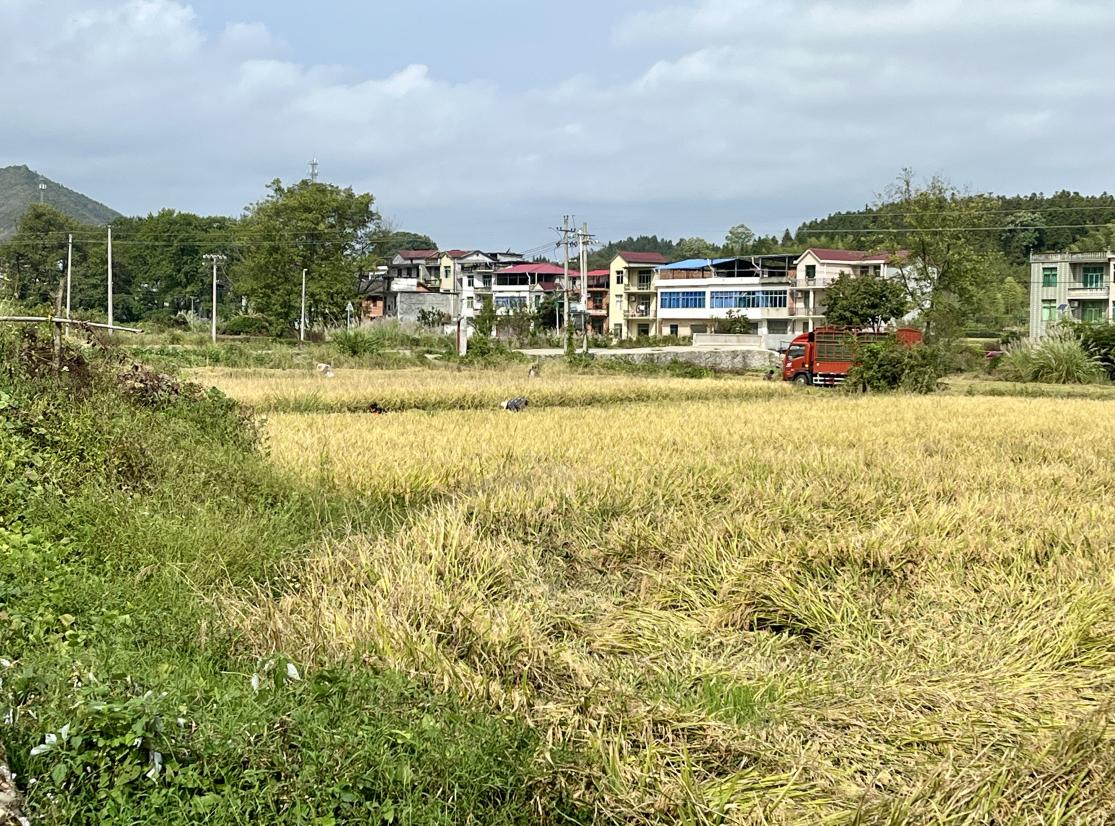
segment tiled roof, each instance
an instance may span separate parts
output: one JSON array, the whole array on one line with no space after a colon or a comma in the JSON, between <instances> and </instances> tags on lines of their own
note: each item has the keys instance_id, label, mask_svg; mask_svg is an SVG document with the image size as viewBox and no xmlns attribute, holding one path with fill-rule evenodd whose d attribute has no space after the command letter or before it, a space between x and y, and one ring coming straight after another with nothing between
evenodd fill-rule
<instances>
[{"instance_id":1,"label":"tiled roof","mask_svg":"<svg viewBox=\"0 0 1115 826\"><path fill-rule=\"evenodd\" d=\"M496 274L518 274L525 273L541 275L564 275L564 267L544 262L538 263L526 263L518 264L498 270ZM571 275L575 274L571 269Z\"/></svg>"},{"instance_id":2,"label":"tiled roof","mask_svg":"<svg viewBox=\"0 0 1115 826\"><path fill-rule=\"evenodd\" d=\"M662 264L666 263L666 259L661 253L651 252L641 252L619 251L618 256L622 257L628 264Z\"/></svg>"},{"instance_id":3,"label":"tiled roof","mask_svg":"<svg viewBox=\"0 0 1115 826\"><path fill-rule=\"evenodd\" d=\"M886 253L869 253L864 251L820 248L809 248L802 256L811 253L821 261L826 262L846 262L885 261L889 259L890 255Z\"/></svg>"},{"instance_id":4,"label":"tiled roof","mask_svg":"<svg viewBox=\"0 0 1115 826\"><path fill-rule=\"evenodd\" d=\"M425 259L433 257L438 254L438 250L400 250L397 254L402 257L408 259Z\"/></svg>"}]
</instances>

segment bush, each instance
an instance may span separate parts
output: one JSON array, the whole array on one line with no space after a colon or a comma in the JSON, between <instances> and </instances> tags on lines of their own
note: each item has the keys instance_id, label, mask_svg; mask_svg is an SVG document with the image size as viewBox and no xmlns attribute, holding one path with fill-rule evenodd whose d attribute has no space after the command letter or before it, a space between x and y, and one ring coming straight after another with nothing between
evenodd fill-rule
<instances>
[{"instance_id":1,"label":"bush","mask_svg":"<svg viewBox=\"0 0 1115 826\"><path fill-rule=\"evenodd\" d=\"M906 346L893 337L884 340L861 344L856 351L856 359L845 381L845 389L856 392L872 391L881 392L903 390L918 393L931 393L937 389L939 380L944 373L945 358L940 350L921 344Z\"/></svg>"},{"instance_id":2,"label":"bush","mask_svg":"<svg viewBox=\"0 0 1115 826\"><path fill-rule=\"evenodd\" d=\"M1071 329L1057 329L1045 338L1038 340L1029 340L1008 346L996 369L997 373L1002 379L1025 382L1041 382L1059 384L1089 384L1102 380L1107 375L1099 359L1088 351Z\"/></svg>"},{"instance_id":3,"label":"bush","mask_svg":"<svg viewBox=\"0 0 1115 826\"><path fill-rule=\"evenodd\" d=\"M446 312L434 309L423 309L418 312L417 317L417 322L421 327L428 328L442 328L452 323L452 317Z\"/></svg>"},{"instance_id":4,"label":"bush","mask_svg":"<svg viewBox=\"0 0 1115 826\"><path fill-rule=\"evenodd\" d=\"M1087 352L1098 360L1110 379L1115 380L1115 324L1080 324L1075 329L1076 335Z\"/></svg>"},{"instance_id":5,"label":"bush","mask_svg":"<svg viewBox=\"0 0 1115 826\"><path fill-rule=\"evenodd\" d=\"M353 329L332 333L331 344L342 353L354 357L378 354L383 351L383 344L378 338L368 331L363 329Z\"/></svg>"},{"instance_id":6,"label":"bush","mask_svg":"<svg viewBox=\"0 0 1115 826\"><path fill-rule=\"evenodd\" d=\"M151 312L147 315L142 324L145 329L158 328L169 330L189 330L189 322L185 315L174 312L168 309L162 309Z\"/></svg>"},{"instance_id":7,"label":"bush","mask_svg":"<svg viewBox=\"0 0 1115 826\"><path fill-rule=\"evenodd\" d=\"M276 337L282 334L284 326L269 317L257 315L237 315L220 325L219 332L223 335L235 335Z\"/></svg>"}]
</instances>

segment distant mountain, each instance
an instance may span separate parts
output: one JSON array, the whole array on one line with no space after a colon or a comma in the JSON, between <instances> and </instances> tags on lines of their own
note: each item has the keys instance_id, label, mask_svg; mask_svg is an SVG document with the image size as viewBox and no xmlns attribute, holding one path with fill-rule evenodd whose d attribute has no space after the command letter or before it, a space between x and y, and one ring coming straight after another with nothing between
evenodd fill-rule
<instances>
[{"instance_id":1,"label":"distant mountain","mask_svg":"<svg viewBox=\"0 0 1115 826\"><path fill-rule=\"evenodd\" d=\"M121 215L105 205L67 188L40 175L26 166L0 167L0 241L15 233L20 218L30 205L38 202L40 197L39 184L44 182L47 187L43 195L44 202L81 223L88 224L106 224Z\"/></svg>"}]
</instances>

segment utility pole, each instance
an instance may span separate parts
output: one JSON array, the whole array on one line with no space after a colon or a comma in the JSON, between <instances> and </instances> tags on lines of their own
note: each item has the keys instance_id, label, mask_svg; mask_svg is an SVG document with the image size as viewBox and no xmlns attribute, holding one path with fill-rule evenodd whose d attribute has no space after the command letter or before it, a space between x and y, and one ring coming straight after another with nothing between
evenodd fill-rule
<instances>
[{"instance_id":1,"label":"utility pole","mask_svg":"<svg viewBox=\"0 0 1115 826\"><path fill-rule=\"evenodd\" d=\"M211 340L214 345L217 341L217 278L218 264L227 260L227 256L220 254L204 254L203 259L212 262L212 293L211 316Z\"/></svg>"},{"instance_id":2,"label":"utility pole","mask_svg":"<svg viewBox=\"0 0 1115 826\"><path fill-rule=\"evenodd\" d=\"M301 312L299 330L299 338L300 342L305 342L306 314L306 289L307 269L303 267L302 274L301 297Z\"/></svg>"},{"instance_id":3,"label":"utility pole","mask_svg":"<svg viewBox=\"0 0 1115 826\"><path fill-rule=\"evenodd\" d=\"M583 350L587 356L589 349L589 336L588 291L587 279L588 269L588 250L592 237L589 233L587 222L582 224L578 239L581 277L581 288L580 299L582 307L583 329Z\"/></svg>"},{"instance_id":4,"label":"utility pole","mask_svg":"<svg viewBox=\"0 0 1115 826\"><path fill-rule=\"evenodd\" d=\"M562 288L565 294L565 323L562 331L567 340L569 337L569 236L573 231L569 224L569 215L564 215L562 222L561 229L556 232L561 232L561 242L563 254L562 259L564 263L565 273L565 279L562 283Z\"/></svg>"},{"instance_id":5,"label":"utility pole","mask_svg":"<svg viewBox=\"0 0 1115 826\"><path fill-rule=\"evenodd\" d=\"M71 233L68 236L67 260L66 279L66 318L71 318L71 298L72 266L73 237Z\"/></svg>"},{"instance_id":6,"label":"utility pole","mask_svg":"<svg viewBox=\"0 0 1115 826\"><path fill-rule=\"evenodd\" d=\"M112 248L112 228L110 224L108 227L107 250L107 305L108 327L111 332L114 322L113 303L113 271Z\"/></svg>"}]
</instances>

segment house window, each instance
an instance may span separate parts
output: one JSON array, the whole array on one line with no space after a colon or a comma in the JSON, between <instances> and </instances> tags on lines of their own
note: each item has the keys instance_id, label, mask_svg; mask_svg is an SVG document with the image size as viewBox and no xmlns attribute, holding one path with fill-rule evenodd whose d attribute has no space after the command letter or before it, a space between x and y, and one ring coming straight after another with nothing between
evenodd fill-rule
<instances>
[{"instance_id":1,"label":"house window","mask_svg":"<svg viewBox=\"0 0 1115 826\"><path fill-rule=\"evenodd\" d=\"M1094 301L1081 302L1080 320L1085 323L1099 323L1106 320L1106 302Z\"/></svg>"},{"instance_id":2,"label":"house window","mask_svg":"<svg viewBox=\"0 0 1115 826\"><path fill-rule=\"evenodd\" d=\"M1103 287L1104 275L1104 269L1103 265L1091 265L1082 267L1081 286L1087 289L1099 289Z\"/></svg>"},{"instance_id":3,"label":"house window","mask_svg":"<svg viewBox=\"0 0 1115 826\"><path fill-rule=\"evenodd\" d=\"M1057 274L1057 267L1044 267L1042 273L1042 288L1049 288L1056 287L1058 279Z\"/></svg>"},{"instance_id":4,"label":"house window","mask_svg":"<svg viewBox=\"0 0 1115 826\"><path fill-rule=\"evenodd\" d=\"M711 295L711 308L716 309L786 308L788 304L788 292L784 290L731 290L729 291L713 291Z\"/></svg>"},{"instance_id":5,"label":"house window","mask_svg":"<svg viewBox=\"0 0 1115 826\"><path fill-rule=\"evenodd\" d=\"M816 276L816 265L806 265L805 270L805 276L807 280L815 280Z\"/></svg>"},{"instance_id":6,"label":"house window","mask_svg":"<svg viewBox=\"0 0 1115 826\"><path fill-rule=\"evenodd\" d=\"M706 293L702 291L675 291L661 293L661 308L666 309L701 309L705 308Z\"/></svg>"},{"instance_id":7,"label":"house window","mask_svg":"<svg viewBox=\"0 0 1115 826\"><path fill-rule=\"evenodd\" d=\"M623 285L624 281L624 276L622 272L617 273L616 281L617 285Z\"/></svg>"},{"instance_id":8,"label":"house window","mask_svg":"<svg viewBox=\"0 0 1115 826\"><path fill-rule=\"evenodd\" d=\"M644 275L640 274L638 278L638 289L643 290L650 290L652 282L652 275Z\"/></svg>"},{"instance_id":9,"label":"house window","mask_svg":"<svg viewBox=\"0 0 1115 826\"><path fill-rule=\"evenodd\" d=\"M470 273L467 277L467 286L470 288L474 287L474 275Z\"/></svg>"},{"instance_id":10,"label":"house window","mask_svg":"<svg viewBox=\"0 0 1115 826\"><path fill-rule=\"evenodd\" d=\"M675 324L671 324L669 327L669 335L676 338L679 334L679 325Z\"/></svg>"},{"instance_id":11,"label":"house window","mask_svg":"<svg viewBox=\"0 0 1115 826\"><path fill-rule=\"evenodd\" d=\"M648 337L650 334L650 328L649 324L639 324L637 328L637 335L640 337Z\"/></svg>"},{"instance_id":12,"label":"house window","mask_svg":"<svg viewBox=\"0 0 1115 826\"><path fill-rule=\"evenodd\" d=\"M444 266L443 269L443 278L448 279L452 276L452 268L449 266Z\"/></svg>"},{"instance_id":13,"label":"house window","mask_svg":"<svg viewBox=\"0 0 1115 826\"><path fill-rule=\"evenodd\" d=\"M708 328L707 325L701 324L695 324L691 325L690 332L694 335L703 334L707 333Z\"/></svg>"},{"instance_id":14,"label":"house window","mask_svg":"<svg viewBox=\"0 0 1115 826\"><path fill-rule=\"evenodd\" d=\"M466 309L470 310L474 310L474 299L470 297L471 298L466 298L465 303Z\"/></svg>"},{"instance_id":15,"label":"house window","mask_svg":"<svg viewBox=\"0 0 1115 826\"><path fill-rule=\"evenodd\" d=\"M1055 320L1056 316L1056 299L1043 299L1041 305L1041 318L1043 322L1047 322Z\"/></svg>"}]
</instances>

